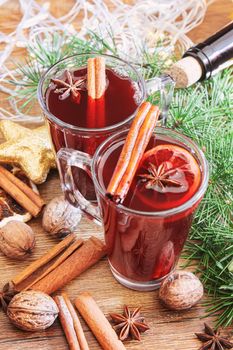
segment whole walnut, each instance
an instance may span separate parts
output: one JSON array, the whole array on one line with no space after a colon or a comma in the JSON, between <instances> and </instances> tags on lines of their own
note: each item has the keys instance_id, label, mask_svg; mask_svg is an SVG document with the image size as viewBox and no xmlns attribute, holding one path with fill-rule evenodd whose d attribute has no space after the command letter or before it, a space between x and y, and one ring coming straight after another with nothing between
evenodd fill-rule
<instances>
[{"instance_id":1,"label":"whole walnut","mask_svg":"<svg viewBox=\"0 0 233 350\"><path fill-rule=\"evenodd\" d=\"M73 206L67 201L65 200L63 196L58 196L53 199L45 208L43 216L42 225L45 231L53 235L57 235L59 237L63 237L74 231L81 219L81 213L80 209Z\"/></svg>"},{"instance_id":2,"label":"whole walnut","mask_svg":"<svg viewBox=\"0 0 233 350\"><path fill-rule=\"evenodd\" d=\"M175 310L183 310L188 309L195 305L202 297L204 292L202 283L200 281L193 273L186 271L176 271L168 276L162 283L159 292L159 298L162 302L168 309Z\"/></svg>"},{"instance_id":3,"label":"whole walnut","mask_svg":"<svg viewBox=\"0 0 233 350\"><path fill-rule=\"evenodd\" d=\"M7 315L12 323L18 328L28 331L40 331L45 329L51 326L54 322L58 315L59 311L56 304L52 298L48 295L42 292L30 290L28 291L23 291L15 295L9 304L7 311Z\"/></svg>"},{"instance_id":4,"label":"whole walnut","mask_svg":"<svg viewBox=\"0 0 233 350\"><path fill-rule=\"evenodd\" d=\"M4 225L0 230L0 251L8 257L15 259L22 260L30 255L35 245L35 235L33 231L30 226L22 222L18 221L13 221L13 220Z\"/></svg>"}]
</instances>

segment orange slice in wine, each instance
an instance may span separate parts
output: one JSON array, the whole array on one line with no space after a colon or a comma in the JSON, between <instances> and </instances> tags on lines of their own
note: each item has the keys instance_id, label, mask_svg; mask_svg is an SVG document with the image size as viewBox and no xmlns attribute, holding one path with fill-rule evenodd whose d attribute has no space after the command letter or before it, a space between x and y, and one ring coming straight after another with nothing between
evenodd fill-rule
<instances>
[{"instance_id":1,"label":"orange slice in wine","mask_svg":"<svg viewBox=\"0 0 233 350\"><path fill-rule=\"evenodd\" d=\"M136 176L137 186L137 194L140 200L148 207L153 208L156 210L166 210L181 205L190 199L196 192L200 186L201 178L201 170L194 156L186 149L176 145L168 144L162 144L151 149L145 153L139 165Z\"/></svg>"}]
</instances>

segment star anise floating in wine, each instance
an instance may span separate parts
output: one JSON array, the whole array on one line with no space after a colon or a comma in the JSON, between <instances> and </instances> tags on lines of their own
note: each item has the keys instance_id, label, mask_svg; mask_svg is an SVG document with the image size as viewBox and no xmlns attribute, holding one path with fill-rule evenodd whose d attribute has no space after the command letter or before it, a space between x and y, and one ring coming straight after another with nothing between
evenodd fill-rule
<instances>
[{"instance_id":1,"label":"star anise floating in wine","mask_svg":"<svg viewBox=\"0 0 233 350\"><path fill-rule=\"evenodd\" d=\"M113 327L118 334L119 335L119 339L123 341L127 339L130 335L133 339L140 341L141 337L140 333L142 333L148 330L149 326L145 323L145 321L144 317L140 315L140 308L136 308L135 310L131 312L128 307L129 306L125 306L124 309L123 315L114 313L110 314L110 316L115 324L115 326Z\"/></svg>"},{"instance_id":2,"label":"star anise floating in wine","mask_svg":"<svg viewBox=\"0 0 233 350\"><path fill-rule=\"evenodd\" d=\"M209 324L204 323L204 333L195 333L195 334L199 340L200 340L204 343L199 350L209 350L207 349L214 350L219 350L232 349L233 347L233 343L229 341L229 340L225 338L220 336L220 332L219 329L215 330L208 325Z\"/></svg>"},{"instance_id":3,"label":"star anise floating in wine","mask_svg":"<svg viewBox=\"0 0 233 350\"><path fill-rule=\"evenodd\" d=\"M74 101L74 102L79 103L80 101L81 95L79 91L84 89L85 85L85 82L86 78L84 77L79 78L76 80L73 78L71 73L67 70L66 69L64 80L60 79L51 79L52 82L56 85L56 89L53 92L62 94L58 97L62 100L63 100L65 99L71 95L71 96Z\"/></svg>"},{"instance_id":4,"label":"star anise floating in wine","mask_svg":"<svg viewBox=\"0 0 233 350\"><path fill-rule=\"evenodd\" d=\"M166 165L166 163L161 163L157 168L155 164L149 162L149 166L147 170L149 172L139 175L143 182L147 182L146 183L145 187L148 189L155 189L155 190L159 187L162 191L167 186L174 186L178 187L182 186L182 183L176 180L170 178L170 176L176 172L176 170L172 168L173 169L169 169Z\"/></svg>"},{"instance_id":5,"label":"star anise floating in wine","mask_svg":"<svg viewBox=\"0 0 233 350\"><path fill-rule=\"evenodd\" d=\"M144 232L140 232L140 233L133 248L132 253L135 258L137 266L138 267L142 267L143 265L144 260L146 256L146 252L148 248L148 244L146 241L146 233Z\"/></svg>"},{"instance_id":6,"label":"star anise floating in wine","mask_svg":"<svg viewBox=\"0 0 233 350\"><path fill-rule=\"evenodd\" d=\"M6 313L8 305L11 300L16 293L11 286L10 283L7 283L3 288L1 292L0 293L0 307L2 307L3 311Z\"/></svg>"}]
</instances>

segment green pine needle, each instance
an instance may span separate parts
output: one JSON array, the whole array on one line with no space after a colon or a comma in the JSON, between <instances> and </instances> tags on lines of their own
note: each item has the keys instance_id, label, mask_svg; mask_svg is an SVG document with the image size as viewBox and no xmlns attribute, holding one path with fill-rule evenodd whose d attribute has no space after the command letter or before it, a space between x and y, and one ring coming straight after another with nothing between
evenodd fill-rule
<instances>
[{"instance_id":1,"label":"green pine needle","mask_svg":"<svg viewBox=\"0 0 233 350\"><path fill-rule=\"evenodd\" d=\"M206 290L213 298L207 304L207 315L215 315L217 319L216 326L228 326L233 324L233 274L230 268L233 257L233 227L232 223L233 205L233 115L232 111L233 103L233 87L232 70L227 70L211 80L202 84L198 84L196 87L178 91L171 107L171 117L170 126L174 127L194 140L203 148L210 165L210 178L208 190L197 212L193 223L191 235L184 254L185 259L198 261L197 270L200 274Z\"/></svg>"},{"instance_id":2,"label":"green pine needle","mask_svg":"<svg viewBox=\"0 0 233 350\"><path fill-rule=\"evenodd\" d=\"M198 209L193 223L191 235L184 252L184 256L187 260L187 264L191 264L195 261L197 270L211 299L206 304L208 315L215 315L217 325L226 326L232 325L233 321L233 227L232 222L233 212L233 85L232 70L228 69L207 82L197 84L187 89L176 90L170 110L170 117L168 126L181 132L194 140L203 150L210 164L210 178L208 190ZM100 53L110 53L114 55L119 55L114 38L110 29L108 38L103 38L95 33L91 32L87 41L80 39L76 36L70 38L66 35L54 34L50 48L43 46L39 40L34 46L28 46L29 60L25 65L18 65L18 82L13 82L17 87L17 99L23 101L23 108L28 107L36 96L36 90L42 72L57 61L66 56L77 53L87 53L93 51ZM143 75L147 79L161 74L168 61L160 54L162 43L158 43L158 47L151 54L146 48L142 48L140 60L137 64L141 67ZM150 96L151 101L157 96Z\"/></svg>"}]
</instances>

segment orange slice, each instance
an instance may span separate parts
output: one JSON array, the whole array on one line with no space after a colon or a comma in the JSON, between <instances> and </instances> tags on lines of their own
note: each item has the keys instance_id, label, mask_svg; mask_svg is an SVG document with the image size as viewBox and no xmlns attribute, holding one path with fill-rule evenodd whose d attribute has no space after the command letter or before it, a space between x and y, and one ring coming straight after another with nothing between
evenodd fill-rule
<instances>
[{"instance_id":1,"label":"orange slice","mask_svg":"<svg viewBox=\"0 0 233 350\"><path fill-rule=\"evenodd\" d=\"M136 176L137 176L138 189L137 194L140 200L142 200L147 206L152 207L156 210L164 210L179 206L189 200L196 192L200 186L201 178L201 171L196 159L194 157L188 150L179 146L170 144L161 144L151 149L145 153L139 165Z\"/></svg>"}]
</instances>

